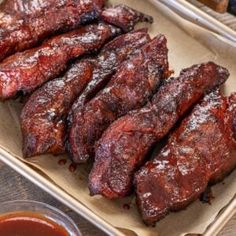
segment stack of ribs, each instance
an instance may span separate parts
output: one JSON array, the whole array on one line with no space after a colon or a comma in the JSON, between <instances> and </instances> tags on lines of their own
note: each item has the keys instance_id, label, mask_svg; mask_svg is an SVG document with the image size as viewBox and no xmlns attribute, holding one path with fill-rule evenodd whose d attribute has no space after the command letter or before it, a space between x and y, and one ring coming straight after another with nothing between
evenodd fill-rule
<instances>
[{"instance_id":1,"label":"stack of ribs","mask_svg":"<svg viewBox=\"0 0 236 236\"><path fill-rule=\"evenodd\" d=\"M5 0L0 6L0 27L1 25L0 36L1 39L0 44L0 61L8 56L20 51L30 48L38 44L43 40L59 32L68 31L73 29L82 24L90 22L97 19L100 15L100 12L104 4L104 0L66 0L68 1L60 0L45 0L41 1L25 0Z\"/></svg>"},{"instance_id":2,"label":"stack of ribs","mask_svg":"<svg viewBox=\"0 0 236 236\"><path fill-rule=\"evenodd\" d=\"M215 183L223 179L229 173L233 170L236 165L236 157L232 152L236 147L235 137L236 133L235 125L236 117L236 95L235 93L228 97L224 97L217 88L203 98L203 99L181 123L179 127L170 135L167 145L150 161L145 164L135 175L135 186L137 197L137 205L145 223L148 224L153 224L171 211L177 211L184 208L201 195L209 184Z\"/></svg>"},{"instance_id":3,"label":"stack of ribs","mask_svg":"<svg viewBox=\"0 0 236 236\"><path fill-rule=\"evenodd\" d=\"M146 225L152 225L172 211L177 211L186 207L200 196L208 186L221 180L236 167L236 158L232 151L236 148L236 93L226 98L218 88L230 77L227 69L212 62L201 63L182 70L178 77L169 77L173 72L169 69L167 39L162 33L153 38L149 36L147 28L133 29L138 22L152 23L152 17L123 5L106 8L103 0L44 0L40 1L26 0L5 0L0 6L0 100L4 101L26 95L26 101L22 110L20 119L23 138L23 154L25 158L45 154L57 154L67 153L74 163L86 163L89 159L94 163L89 176L89 189L91 195L99 194L110 199L122 198L135 192L138 208ZM153 156L153 148L167 136L167 144Z\"/></svg>"},{"instance_id":4,"label":"stack of ribs","mask_svg":"<svg viewBox=\"0 0 236 236\"><path fill-rule=\"evenodd\" d=\"M223 68L211 62L205 64L195 65L182 71L179 77L167 79L154 96L153 95L152 101L142 108L131 112L114 122L104 133L98 143L96 153L94 166L90 174L90 189L92 194L101 194L109 198L113 198L122 197L128 195L131 189L134 171L143 164L151 147L167 134L176 123L188 110L192 105L208 91L223 83L228 78L228 72Z\"/></svg>"},{"instance_id":5,"label":"stack of ribs","mask_svg":"<svg viewBox=\"0 0 236 236\"><path fill-rule=\"evenodd\" d=\"M150 38L145 29L142 30L138 30L119 36L106 45L97 56L76 61L62 77L56 78L50 81L34 92L29 99L22 111L21 115L24 144L24 154L26 157L45 153L51 153L56 154L63 153L65 150L64 146L66 129L65 125L68 114L74 101L73 109L74 111L79 107L79 104L83 104L97 91L106 84L121 62L134 52L136 48L138 48L150 40Z\"/></svg>"}]
</instances>

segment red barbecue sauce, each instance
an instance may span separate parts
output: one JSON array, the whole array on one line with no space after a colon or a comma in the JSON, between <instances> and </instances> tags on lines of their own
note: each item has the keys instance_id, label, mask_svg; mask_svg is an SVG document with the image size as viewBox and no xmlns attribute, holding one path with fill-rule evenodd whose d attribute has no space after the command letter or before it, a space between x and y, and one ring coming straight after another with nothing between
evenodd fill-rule
<instances>
[{"instance_id":1,"label":"red barbecue sauce","mask_svg":"<svg viewBox=\"0 0 236 236\"><path fill-rule=\"evenodd\" d=\"M39 214L28 212L18 212L14 213L10 213L2 216L0 216L0 235L3 236L34 236L32 235L39 236L69 236L69 235L65 229L61 226L54 222Z\"/></svg>"}]
</instances>

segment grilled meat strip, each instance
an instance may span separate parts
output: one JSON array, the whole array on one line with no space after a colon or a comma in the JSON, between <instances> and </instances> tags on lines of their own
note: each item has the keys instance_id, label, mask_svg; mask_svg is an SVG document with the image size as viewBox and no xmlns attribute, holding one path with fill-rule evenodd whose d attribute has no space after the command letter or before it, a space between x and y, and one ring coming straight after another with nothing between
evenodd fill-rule
<instances>
[{"instance_id":1,"label":"grilled meat strip","mask_svg":"<svg viewBox=\"0 0 236 236\"><path fill-rule=\"evenodd\" d=\"M135 174L135 181L138 207L145 223L151 225L162 218L171 211L177 211L186 207L203 193L209 183L214 183L223 179L223 177L231 172L236 166L236 155L231 153L236 147L235 137L236 105L236 93L228 98L224 97L219 91L214 91L205 97L201 103L197 105L188 117L183 120L181 124L170 137L168 143L154 159L150 161Z\"/></svg>"},{"instance_id":2,"label":"grilled meat strip","mask_svg":"<svg viewBox=\"0 0 236 236\"><path fill-rule=\"evenodd\" d=\"M156 90L161 79L163 79L168 72L168 67L166 39L163 35L159 35L149 43L145 45L129 60L123 63L106 87L94 98L79 110L71 126L69 137L71 155L74 162L79 163L86 162L93 153L94 144L100 137L105 129L116 119L131 110L143 106L153 94Z\"/></svg>"},{"instance_id":3,"label":"grilled meat strip","mask_svg":"<svg viewBox=\"0 0 236 236\"><path fill-rule=\"evenodd\" d=\"M108 83L111 77L111 73L110 72L114 73L117 69L118 65L120 64L124 57L124 52L120 51L122 50L113 43L105 45L108 51L101 56L94 70L93 78L83 92L74 103L70 113L77 113L77 110L81 108L85 103L93 98L97 93L99 91ZM122 4L103 10L101 14L101 19L106 22L117 26L121 28L124 32L131 31L134 27L136 23L141 22L145 22L152 23L154 19L150 16L146 15L131 8ZM130 45L130 49L133 51L134 46ZM109 50L113 52L111 54ZM117 41L118 45L120 43ZM70 124L72 122L69 120ZM140 47L136 47L137 49ZM146 44L146 38L145 41Z\"/></svg>"},{"instance_id":4,"label":"grilled meat strip","mask_svg":"<svg viewBox=\"0 0 236 236\"><path fill-rule=\"evenodd\" d=\"M170 78L160 88L153 98L152 102L140 109L133 111L114 122L104 133L97 145L94 165L89 178L89 186L91 195L101 194L109 199L123 197L131 193L132 187L133 176L138 167L143 164L148 153L153 145L167 134L170 130L189 108L201 98L206 92L223 83L228 78L229 74L227 70L211 62L205 64L195 65L187 69L183 70L178 78Z\"/></svg>"},{"instance_id":5,"label":"grilled meat strip","mask_svg":"<svg viewBox=\"0 0 236 236\"><path fill-rule=\"evenodd\" d=\"M69 123L72 123L71 119L76 119L76 116L81 108L83 106L94 97L95 97L98 92L105 87L122 62L128 58L137 50L143 45L151 40L148 34L143 35L143 32L147 32L147 29L141 29L134 32L136 34L127 34L125 37L121 36L116 38L111 42L106 44L104 48L98 56L96 60L94 60L94 68L93 77L79 97L74 102L70 112ZM144 36L139 38L139 33Z\"/></svg>"},{"instance_id":6,"label":"grilled meat strip","mask_svg":"<svg viewBox=\"0 0 236 236\"><path fill-rule=\"evenodd\" d=\"M0 6L0 28L1 26L0 35L0 60L4 59L5 57L20 51L30 48L34 46L44 39L58 32L64 32L75 28L79 25L89 22L98 18L101 12L101 9L104 4L104 0L50 0L34 1L36 0L5 0Z\"/></svg>"},{"instance_id":7,"label":"grilled meat strip","mask_svg":"<svg viewBox=\"0 0 236 236\"><path fill-rule=\"evenodd\" d=\"M96 85L96 81L103 81L110 77L117 68L119 64L135 51L150 40L149 36L146 29L141 29L119 36L104 46L100 53L94 59L93 57L77 61L71 66L64 76L52 80L48 82L32 94L23 109L21 115L21 124L23 136L23 153L25 157L33 156L46 153L59 154L65 151L64 145L65 141L66 125L66 119L69 111L75 99L83 90L90 80L92 85Z\"/></svg>"},{"instance_id":8,"label":"grilled meat strip","mask_svg":"<svg viewBox=\"0 0 236 236\"><path fill-rule=\"evenodd\" d=\"M37 48L28 50L24 52L16 54L3 61L0 65L0 99L3 100L13 97L19 92L27 93L31 92L45 82L59 75L66 67L68 61L83 54L88 53L100 48L108 39L120 33L120 30L108 24L102 23L89 25L79 29L53 38L47 41L41 46Z\"/></svg>"},{"instance_id":9,"label":"grilled meat strip","mask_svg":"<svg viewBox=\"0 0 236 236\"><path fill-rule=\"evenodd\" d=\"M146 15L131 8L125 5L121 4L110 8L108 8L102 11L101 16L100 16L103 21L104 19L104 21L119 27L125 32L131 31L134 27L136 23L141 22L146 22L151 23L153 22L153 18L150 16ZM116 21L113 20L119 17L120 20L118 25Z\"/></svg>"},{"instance_id":10,"label":"grilled meat strip","mask_svg":"<svg viewBox=\"0 0 236 236\"><path fill-rule=\"evenodd\" d=\"M99 24L89 25L74 31L53 38L43 43L40 47L16 54L8 58L0 64L0 99L4 100L14 96L19 92L29 93L30 92L45 82L59 75L66 67L68 61L89 52L93 52L100 48L108 39L121 33L120 29L107 23L101 23ZM131 9L129 14L126 6L120 6L113 9L118 13L105 18L112 23L121 26L124 21L123 17L130 19L130 24L134 25L135 22L145 20L147 17Z\"/></svg>"}]
</instances>

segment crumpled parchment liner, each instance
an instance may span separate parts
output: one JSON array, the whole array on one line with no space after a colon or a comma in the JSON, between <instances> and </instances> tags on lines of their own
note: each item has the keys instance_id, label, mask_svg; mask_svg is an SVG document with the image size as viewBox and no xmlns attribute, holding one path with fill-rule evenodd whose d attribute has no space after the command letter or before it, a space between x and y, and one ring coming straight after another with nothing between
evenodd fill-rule
<instances>
[{"instance_id":1,"label":"crumpled parchment liner","mask_svg":"<svg viewBox=\"0 0 236 236\"><path fill-rule=\"evenodd\" d=\"M82 165L72 174L68 169L70 162L68 159L66 166L59 166L58 161L63 158L67 158L65 155L56 157L49 155L42 156L24 160L22 159L21 144L21 134L19 126L19 115L22 104L17 101L11 101L0 104L0 147L20 159L29 163L47 175L52 181L94 212L116 227L122 228L141 236L158 235L172 236L190 233L203 233L207 227L215 218L220 210L234 197L236 190L236 170L221 183L215 185L212 189L215 198L212 202L212 205L204 204L198 201L189 206L186 210L176 213L172 213L164 219L157 223L156 227L146 227L142 222L136 208L134 196L129 197L121 200L111 201L98 196L90 198L87 186L87 178L89 169L89 165ZM177 75L181 69L196 63L212 60L228 68L231 75L224 88L226 94L236 90L236 49L235 45L229 45L227 40L223 40L203 29L181 18L160 4L158 4L158 9L151 4L144 0L110 0L111 4L124 3L153 16L155 21L153 25L148 26L151 36L156 36L159 32L165 34L168 40L169 56L170 65ZM131 208L128 210L123 207L124 204L130 204Z\"/></svg>"}]
</instances>

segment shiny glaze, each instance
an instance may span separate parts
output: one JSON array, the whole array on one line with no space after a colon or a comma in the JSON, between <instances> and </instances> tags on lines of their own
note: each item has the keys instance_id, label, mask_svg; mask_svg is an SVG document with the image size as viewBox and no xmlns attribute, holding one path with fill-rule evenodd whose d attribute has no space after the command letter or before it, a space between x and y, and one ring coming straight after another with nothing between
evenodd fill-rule
<instances>
[{"instance_id":1,"label":"shiny glaze","mask_svg":"<svg viewBox=\"0 0 236 236\"><path fill-rule=\"evenodd\" d=\"M93 71L93 65L87 60L79 62L72 65L64 76L50 81L33 93L28 100L21 113L21 125L23 136L23 153L25 157L37 155L45 153L50 153L59 154L64 152L65 130L66 129L65 122L69 110L72 103L77 96L84 88L91 78Z\"/></svg>"},{"instance_id":2,"label":"shiny glaze","mask_svg":"<svg viewBox=\"0 0 236 236\"><path fill-rule=\"evenodd\" d=\"M111 24L114 24L119 27L125 32L127 32L133 29L135 24L138 22L146 22L151 23L153 22L153 18L150 16L137 11L125 5L124 5L120 4L122 5L118 5L113 8L108 8L102 11L101 16L102 19L107 22ZM115 18L115 16L120 16L120 23L118 26L114 20Z\"/></svg>"},{"instance_id":3,"label":"shiny glaze","mask_svg":"<svg viewBox=\"0 0 236 236\"><path fill-rule=\"evenodd\" d=\"M58 32L71 30L80 25L98 18L102 7L104 3L104 0L74 0L33 0L5 0L0 6L0 24L1 28L0 33L0 60L4 59L7 56L19 51L27 49L34 46L44 39Z\"/></svg>"},{"instance_id":4,"label":"shiny glaze","mask_svg":"<svg viewBox=\"0 0 236 236\"><path fill-rule=\"evenodd\" d=\"M164 36L160 35L150 42L146 44L129 59L123 63L106 87L95 97L80 109L71 127L70 140L72 157L74 162L85 162L92 155L95 142L99 139L103 132L112 122L132 109L138 108L144 105L157 89L161 79L163 79L163 71L168 70L166 40Z\"/></svg>"},{"instance_id":5,"label":"shiny glaze","mask_svg":"<svg viewBox=\"0 0 236 236\"><path fill-rule=\"evenodd\" d=\"M83 92L82 100L87 99L87 95L91 92L95 93L95 88L98 88L98 85L105 82L113 73L121 62L126 59L129 55L144 44L150 40L149 35L147 34L145 29L121 35L105 45L105 46L99 54L98 56L78 61L71 66L64 76L48 82L32 94L22 111L21 116L21 124L23 136L23 152L25 157L27 157L47 153L59 154L65 151L64 146L66 135L66 120L69 110L77 96L81 94L86 85L89 84Z\"/></svg>"},{"instance_id":6,"label":"shiny glaze","mask_svg":"<svg viewBox=\"0 0 236 236\"><path fill-rule=\"evenodd\" d=\"M210 183L214 183L220 180L232 170L236 165L236 156L231 153L236 147L236 143L233 137L233 120L236 116L236 94L233 94L229 99L225 97L217 90L205 96L202 102L196 106L189 116L183 120L180 126L171 135L167 144L153 160L146 163L136 175L135 180L137 199L137 203L145 223L152 224L163 217L169 212L183 209L202 194Z\"/></svg>"},{"instance_id":7,"label":"shiny glaze","mask_svg":"<svg viewBox=\"0 0 236 236\"><path fill-rule=\"evenodd\" d=\"M151 147L158 141L165 136L176 123L186 112L194 104L209 90L221 84L228 78L229 74L227 70L211 62L205 64L195 65L187 69L183 70L178 78L171 78L165 81L158 91L153 97L152 102L140 109L133 111L117 120L105 131L102 137L99 141L96 149L95 162L93 169L90 175L90 189L93 194L101 194L108 198L114 198L123 197L129 194L132 190L132 186L133 176L138 167L143 164Z\"/></svg>"},{"instance_id":8,"label":"shiny glaze","mask_svg":"<svg viewBox=\"0 0 236 236\"><path fill-rule=\"evenodd\" d=\"M58 8L63 7L67 4L68 4L68 1L64 0L46 0L48 1L42 0L23 0L25 1L19 0L6 0L1 3L0 7L0 11L6 13L13 15L13 14L23 16L21 17L28 16L33 16L35 17L43 13L45 10Z\"/></svg>"},{"instance_id":9,"label":"shiny glaze","mask_svg":"<svg viewBox=\"0 0 236 236\"><path fill-rule=\"evenodd\" d=\"M75 102L73 105L72 111L75 112L84 104L89 100L96 95L98 91L102 89L108 82L112 75L117 69L121 62L127 58L135 49L137 49L147 42L147 36L142 38L137 37L136 41L133 39L134 35L130 35L130 39L128 34L123 40L123 37L119 37L111 43L106 45L100 55L95 62L96 66L94 71L93 78L84 91ZM150 16L146 15L131 8L125 5L118 5L113 7L109 8L103 10L100 17L101 20L119 27L125 32L133 30L136 23L141 22L145 22L152 23L154 19ZM141 29L140 32L147 32L147 29Z\"/></svg>"},{"instance_id":10,"label":"shiny glaze","mask_svg":"<svg viewBox=\"0 0 236 236\"><path fill-rule=\"evenodd\" d=\"M119 29L105 23L100 23L98 24L89 25L79 29L53 38L43 43L40 47L28 50L24 52L16 54L3 61L0 65L0 99L4 100L13 97L19 92L28 93L32 91L48 80L55 77L66 68L67 63L69 60L98 49L110 38L120 33Z\"/></svg>"},{"instance_id":11,"label":"shiny glaze","mask_svg":"<svg viewBox=\"0 0 236 236\"><path fill-rule=\"evenodd\" d=\"M111 76L115 73L122 62L130 57L135 51L146 43L150 41L150 37L147 33L147 29L141 29L132 32L128 34L122 35L116 38L112 41L106 44L94 62L94 67L93 76L83 92L76 100L73 104L71 111L71 113L75 115L83 105L93 98L101 89L105 87L111 78Z\"/></svg>"}]
</instances>

